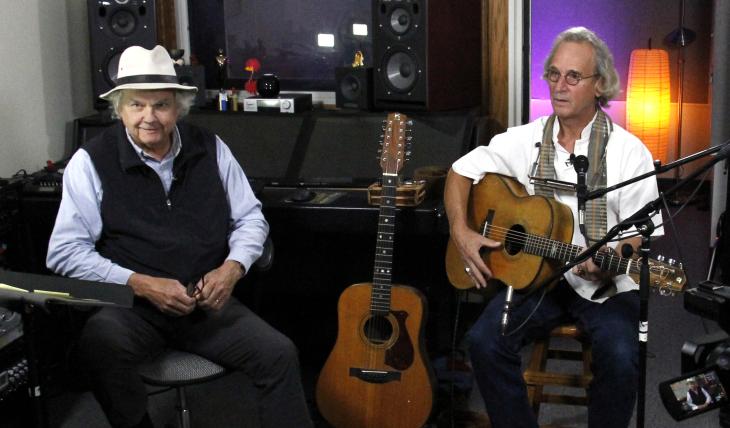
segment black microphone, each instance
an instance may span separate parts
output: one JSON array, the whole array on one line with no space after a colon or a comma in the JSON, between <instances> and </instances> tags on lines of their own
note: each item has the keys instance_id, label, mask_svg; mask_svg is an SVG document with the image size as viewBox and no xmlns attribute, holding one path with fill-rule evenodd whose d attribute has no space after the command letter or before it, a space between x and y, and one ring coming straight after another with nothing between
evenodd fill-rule
<instances>
[{"instance_id":1,"label":"black microphone","mask_svg":"<svg viewBox=\"0 0 730 428\"><path fill-rule=\"evenodd\" d=\"M575 154L571 154L570 159L577 174L576 192L578 203L578 216L579 228L582 234L586 237L586 242L588 239L585 227L585 208L587 197L586 172L589 166L589 161L587 157L583 155L575 156Z\"/></svg>"}]
</instances>

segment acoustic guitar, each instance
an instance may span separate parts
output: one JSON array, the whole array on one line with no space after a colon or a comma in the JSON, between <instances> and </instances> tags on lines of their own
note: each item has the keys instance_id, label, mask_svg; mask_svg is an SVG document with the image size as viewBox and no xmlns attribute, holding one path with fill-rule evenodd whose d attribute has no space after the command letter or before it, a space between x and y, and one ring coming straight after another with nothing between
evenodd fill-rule
<instances>
[{"instance_id":1,"label":"acoustic guitar","mask_svg":"<svg viewBox=\"0 0 730 428\"><path fill-rule=\"evenodd\" d=\"M431 412L434 395L432 372L427 362L424 341L424 320L426 309L426 299L417 289L401 285L391 285L395 226L397 178L404 162L409 138L406 133L409 122L404 114L390 113L387 118L380 160L382 171L382 188L372 283L354 284L344 290L338 301L338 332L335 344L319 376L316 387L316 397L318 408L326 420L335 427L362 428L368 427L387 428L421 427L425 424Z\"/></svg>"},{"instance_id":2,"label":"acoustic guitar","mask_svg":"<svg viewBox=\"0 0 730 428\"><path fill-rule=\"evenodd\" d=\"M560 267L578 257L584 248L571 244L574 227L572 213L569 207L550 198L529 195L522 184L512 178L497 174L486 174L482 180L472 188L468 209L468 220L472 229L493 240L500 241L503 245L496 250L485 251L483 258L492 271L494 279L515 289L530 292L541 285ZM686 282L686 277L681 265L649 259L650 285L659 290L660 294L667 295L682 291ZM630 275L638 283L642 261L637 257L623 258L609 249L599 251L592 259L603 270ZM446 261L447 276L454 287L467 290L475 285L472 279L464 270L464 264L454 242L450 239L447 246ZM488 287L494 285L490 280Z\"/></svg>"}]
</instances>

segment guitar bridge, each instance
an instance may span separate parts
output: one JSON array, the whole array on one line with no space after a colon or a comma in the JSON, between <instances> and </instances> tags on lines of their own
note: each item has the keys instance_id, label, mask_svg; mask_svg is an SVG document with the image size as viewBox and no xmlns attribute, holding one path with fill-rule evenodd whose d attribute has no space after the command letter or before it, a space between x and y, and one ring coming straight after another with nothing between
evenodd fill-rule
<instances>
[{"instance_id":1,"label":"guitar bridge","mask_svg":"<svg viewBox=\"0 0 730 428\"><path fill-rule=\"evenodd\" d=\"M350 376L352 376L369 383L375 383L379 384L386 383L393 381L400 381L401 377L401 372L395 371L374 370L351 367L349 371Z\"/></svg>"}]
</instances>

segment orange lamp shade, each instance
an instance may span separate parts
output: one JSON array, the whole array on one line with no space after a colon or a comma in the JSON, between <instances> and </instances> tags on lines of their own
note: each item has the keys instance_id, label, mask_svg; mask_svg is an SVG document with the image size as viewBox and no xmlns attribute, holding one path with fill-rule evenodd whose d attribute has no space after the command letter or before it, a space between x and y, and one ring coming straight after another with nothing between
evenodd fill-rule
<instances>
[{"instance_id":1,"label":"orange lamp shade","mask_svg":"<svg viewBox=\"0 0 730 428\"><path fill-rule=\"evenodd\" d=\"M637 49L632 51L630 59L626 107L626 121L628 130L642 140L652 154L653 158L659 160L663 163L667 163L667 148L669 144L670 102L670 74L668 53L660 49Z\"/></svg>"}]
</instances>

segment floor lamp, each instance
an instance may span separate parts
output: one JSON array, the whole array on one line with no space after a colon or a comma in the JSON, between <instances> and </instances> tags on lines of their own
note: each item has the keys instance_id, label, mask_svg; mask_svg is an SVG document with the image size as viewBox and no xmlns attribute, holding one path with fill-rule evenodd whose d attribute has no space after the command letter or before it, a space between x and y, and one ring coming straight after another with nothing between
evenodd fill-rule
<instances>
[{"instance_id":1,"label":"floor lamp","mask_svg":"<svg viewBox=\"0 0 730 428\"><path fill-rule=\"evenodd\" d=\"M676 144L676 154L675 158L678 159L682 157L681 149L682 147L682 129L683 107L684 67L685 63L683 55L684 47L692 43L696 37L696 33L693 31L684 27L684 0L680 0L679 5L679 26L665 37L665 43L669 45L677 48L677 121ZM673 205L680 205L687 202L685 197L679 196L679 192L676 192L674 199L670 201ZM679 180L680 176L680 168L675 169L675 182Z\"/></svg>"}]
</instances>

